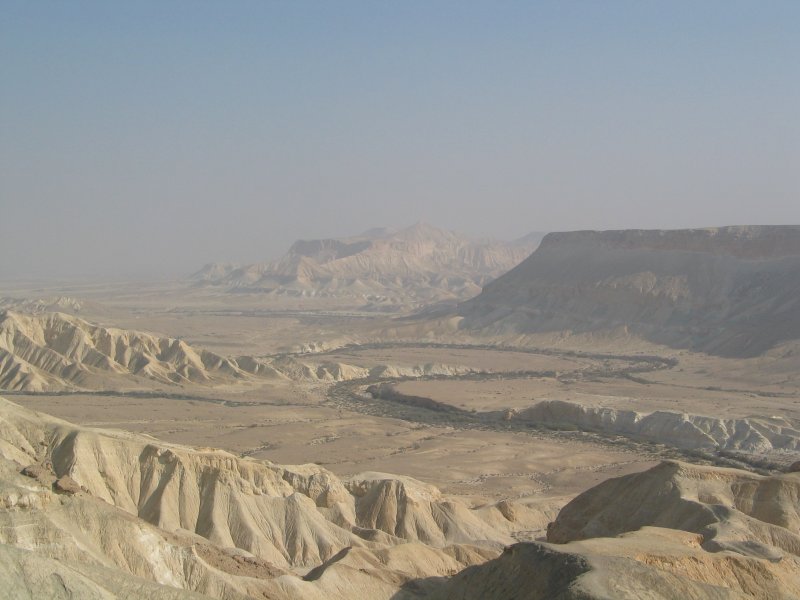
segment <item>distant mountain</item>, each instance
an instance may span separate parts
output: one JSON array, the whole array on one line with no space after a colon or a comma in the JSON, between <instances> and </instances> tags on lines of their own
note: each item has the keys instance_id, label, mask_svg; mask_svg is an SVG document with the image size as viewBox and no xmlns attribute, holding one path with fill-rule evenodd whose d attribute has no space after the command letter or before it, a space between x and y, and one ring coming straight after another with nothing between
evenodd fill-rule
<instances>
[{"instance_id":1,"label":"distant mountain","mask_svg":"<svg viewBox=\"0 0 800 600\"><path fill-rule=\"evenodd\" d=\"M240 267L240 265L233 263L209 263L192 275L192 279L196 281L207 281L211 282L223 278Z\"/></svg>"},{"instance_id":2,"label":"distant mountain","mask_svg":"<svg viewBox=\"0 0 800 600\"><path fill-rule=\"evenodd\" d=\"M384 229L372 229L359 236L339 239L302 240L295 242L284 257L274 262L241 266L212 264L206 266L191 277L197 284L223 286L235 291L255 291L286 295L348 297L364 302L384 303L427 302L448 299L465 299L478 293L483 285L519 263L535 249L542 235L533 234L514 242L476 240L422 223L394 232Z\"/></svg>"},{"instance_id":3,"label":"distant mountain","mask_svg":"<svg viewBox=\"0 0 800 600\"><path fill-rule=\"evenodd\" d=\"M728 356L755 356L784 341L800 338L800 226L752 226L666 231L589 231L547 234L537 250L521 264L485 287L480 295L458 307L463 318L462 327L497 334L565 331L590 332L626 327L630 333L658 343Z\"/></svg>"},{"instance_id":4,"label":"distant mountain","mask_svg":"<svg viewBox=\"0 0 800 600\"><path fill-rule=\"evenodd\" d=\"M103 312L103 308L100 304L73 297L65 296L53 296L55 297L35 298L0 297L0 310L12 310L30 313L57 312L72 314L79 314L88 310L94 313Z\"/></svg>"}]
</instances>

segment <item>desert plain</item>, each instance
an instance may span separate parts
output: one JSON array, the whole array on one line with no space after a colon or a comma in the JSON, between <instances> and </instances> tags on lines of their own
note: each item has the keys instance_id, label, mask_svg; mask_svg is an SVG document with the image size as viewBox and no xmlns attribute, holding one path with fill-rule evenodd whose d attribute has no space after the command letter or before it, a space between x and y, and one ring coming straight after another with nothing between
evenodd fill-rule
<instances>
[{"instance_id":1,"label":"desert plain","mask_svg":"<svg viewBox=\"0 0 800 600\"><path fill-rule=\"evenodd\" d=\"M797 315L786 289L773 299L783 269L794 269L796 230L755 228L695 230L653 254L664 232L554 234L517 267L485 285L481 294L428 270L391 274L393 251L378 243L363 279L328 276L351 258L349 244L299 242L327 266L322 280L304 276L308 258L300 252L297 277L275 276L276 266L205 268L186 280L88 283L7 282L3 287L0 350L7 471L7 539L19 589L62 597L25 570L41 557L75 591L86 577L93 592L138 598L142 576L168 598L175 587L215 598L511 598L521 588L527 598L639 598L643 580L652 580L651 598L791 598L799 586L796 545L800 449L800 347L792 335ZM82 536L104 521L157 527L135 544L114 532L110 538ZM447 235L416 225L400 235L425 261ZM604 268L577 274L552 268L587 251ZM109 586L95 569L73 571L87 551L121 581ZM731 327L710 325L721 297L730 297ZM40 537L21 536L26 510L43 518ZM699 261L708 261L723 285L692 274ZM666 258L684 271L679 277L658 272ZM63 521L64 510L79 515L80 535ZM789 322L777 330L769 301ZM153 559L156 547L174 559ZM777 242L760 255L769 236Z\"/></svg>"}]
</instances>

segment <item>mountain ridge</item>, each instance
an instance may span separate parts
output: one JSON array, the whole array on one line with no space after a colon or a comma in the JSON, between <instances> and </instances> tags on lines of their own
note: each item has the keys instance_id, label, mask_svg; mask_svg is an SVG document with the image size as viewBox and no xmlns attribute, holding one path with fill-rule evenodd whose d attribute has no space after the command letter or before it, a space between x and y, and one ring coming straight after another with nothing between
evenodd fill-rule
<instances>
[{"instance_id":1,"label":"mountain ridge","mask_svg":"<svg viewBox=\"0 0 800 600\"><path fill-rule=\"evenodd\" d=\"M406 301L426 302L452 298L465 298L478 292L486 282L508 270L528 256L538 243L538 237L533 234L512 242L477 240L423 223L419 223L397 231L369 230L360 236L296 241L282 258L272 262L243 265L208 264L190 277L196 284L219 286L233 290L292 295L314 295L357 298L363 300L394 303Z\"/></svg>"}]
</instances>

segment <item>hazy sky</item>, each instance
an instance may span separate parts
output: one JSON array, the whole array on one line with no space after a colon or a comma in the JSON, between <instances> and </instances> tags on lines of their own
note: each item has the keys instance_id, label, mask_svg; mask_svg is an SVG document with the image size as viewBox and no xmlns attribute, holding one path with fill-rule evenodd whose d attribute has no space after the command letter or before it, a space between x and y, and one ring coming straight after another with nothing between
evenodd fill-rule
<instances>
[{"instance_id":1,"label":"hazy sky","mask_svg":"<svg viewBox=\"0 0 800 600\"><path fill-rule=\"evenodd\" d=\"M0 277L116 274L123 276L186 274L213 260L253 262L278 256L294 239L353 234L374 226L404 226L420 220L473 234L512 238L533 231L643 227L664 228L753 223L800 223L800 1L727 1L446 2L442 1L62 2L2 0L0 24Z\"/></svg>"}]
</instances>

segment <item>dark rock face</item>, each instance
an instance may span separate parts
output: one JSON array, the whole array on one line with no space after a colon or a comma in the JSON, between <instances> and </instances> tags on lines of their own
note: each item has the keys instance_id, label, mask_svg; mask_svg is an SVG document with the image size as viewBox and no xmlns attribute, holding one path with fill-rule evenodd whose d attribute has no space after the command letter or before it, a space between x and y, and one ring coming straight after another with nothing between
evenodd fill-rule
<instances>
[{"instance_id":1,"label":"dark rock face","mask_svg":"<svg viewBox=\"0 0 800 600\"><path fill-rule=\"evenodd\" d=\"M485 287L479 296L459 306L463 328L498 332L535 333L559 331L590 332L627 328L628 332L654 342L726 356L756 356L782 342L800 338L800 226L767 226L669 231L620 231L559 233L547 235L538 249L518 266Z\"/></svg>"},{"instance_id":2,"label":"dark rock face","mask_svg":"<svg viewBox=\"0 0 800 600\"><path fill-rule=\"evenodd\" d=\"M549 599L570 600L593 600L600 597L571 589L580 577L592 569L585 558L572 554L559 552L539 543L520 543L506 548L501 556L484 564L467 568L426 596L437 600L444 599L473 600L492 598L507 600L544 600Z\"/></svg>"},{"instance_id":3,"label":"dark rock face","mask_svg":"<svg viewBox=\"0 0 800 600\"><path fill-rule=\"evenodd\" d=\"M81 486L73 479L69 476L65 475L55 481L53 485L54 490L58 493L72 495L82 491Z\"/></svg>"},{"instance_id":4,"label":"dark rock face","mask_svg":"<svg viewBox=\"0 0 800 600\"><path fill-rule=\"evenodd\" d=\"M38 479L50 474L50 473L46 468L41 465L36 464L32 464L27 466L21 470L21 474L31 478Z\"/></svg>"}]
</instances>

